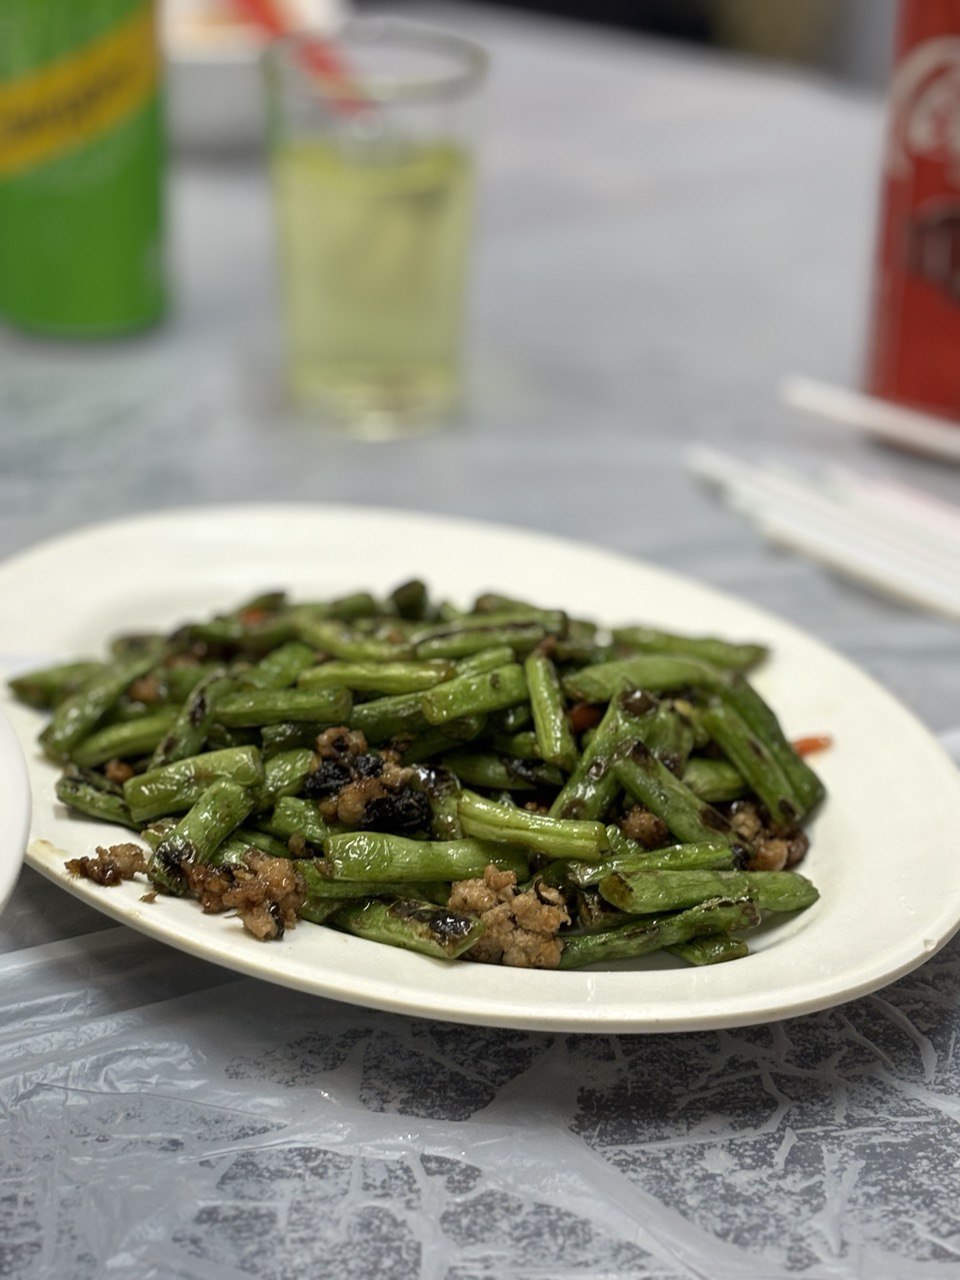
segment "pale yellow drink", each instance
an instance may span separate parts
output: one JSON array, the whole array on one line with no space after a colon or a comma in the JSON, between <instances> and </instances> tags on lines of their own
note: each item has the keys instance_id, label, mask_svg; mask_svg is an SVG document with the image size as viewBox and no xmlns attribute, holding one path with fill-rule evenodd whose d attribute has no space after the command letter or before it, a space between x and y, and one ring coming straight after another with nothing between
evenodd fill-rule
<instances>
[{"instance_id":1,"label":"pale yellow drink","mask_svg":"<svg viewBox=\"0 0 960 1280\"><path fill-rule=\"evenodd\" d=\"M443 414L457 399L461 317L470 215L472 177L469 153L450 142L338 141L312 138L282 140L272 150L287 340L289 385L296 400L321 405L378 435L400 423Z\"/></svg>"}]
</instances>

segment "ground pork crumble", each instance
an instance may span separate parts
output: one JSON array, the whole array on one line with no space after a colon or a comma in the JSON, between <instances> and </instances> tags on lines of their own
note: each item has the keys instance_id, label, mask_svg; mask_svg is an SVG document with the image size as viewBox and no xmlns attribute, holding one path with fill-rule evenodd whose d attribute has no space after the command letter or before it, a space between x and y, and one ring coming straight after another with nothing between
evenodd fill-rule
<instances>
[{"instance_id":1,"label":"ground pork crumble","mask_svg":"<svg viewBox=\"0 0 960 1280\"><path fill-rule=\"evenodd\" d=\"M307 779L304 790L307 796L317 801L320 814L329 822L338 821L351 828L372 829L411 836L427 829L430 821L430 806L425 795L411 786L415 770L401 765L399 754L389 749L371 751L362 732L341 726L325 730L317 739L315 768Z\"/></svg>"},{"instance_id":2,"label":"ground pork crumble","mask_svg":"<svg viewBox=\"0 0 960 1280\"><path fill-rule=\"evenodd\" d=\"M798 827L783 833L776 833L766 827L756 804L748 800L737 800L730 806L729 819L732 832L746 843L752 850L746 869L753 870L778 871L794 865L802 860L809 848L809 837Z\"/></svg>"},{"instance_id":3,"label":"ground pork crumble","mask_svg":"<svg viewBox=\"0 0 960 1280\"><path fill-rule=\"evenodd\" d=\"M163 694L162 682L156 673L150 673L133 681L129 687L128 692L129 697L135 701L151 704L159 702Z\"/></svg>"},{"instance_id":4,"label":"ground pork crumble","mask_svg":"<svg viewBox=\"0 0 960 1280\"><path fill-rule=\"evenodd\" d=\"M84 856L65 862L66 869L71 875L87 878L103 886L114 886L133 878L135 874L146 869L145 851L138 845L128 842L108 847L97 846L95 857Z\"/></svg>"},{"instance_id":5,"label":"ground pork crumble","mask_svg":"<svg viewBox=\"0 0 960 1280\"><path fill-rule=\"evenodd\" d=\"M206 913L234 910L245 928L258 939L264 941L282 937L286 928L294 926L306 894L302 878L288 859L268 856L251 847L240 865L211 867L185 860L178 864L189 890L196 896ZM131 842L96 849L96 857L86 856L68 861L64 866L71 875L85 877L103 886L115 886L148 869L146 851ZM149 890L141 899L147 902L155 901L157 890Z\"/></svg>"},{"instance_id":6,"label":"ground pork crumble","mask_svg":"<svg viewBox=\"0 0 960 1280\"><path fill-rule=\"evenodd\" d=\"M529 890L517 891L515 872L501 870L491 864L486 867L483 877L453 883L447 906L452 910L479 914L485 932L463 957L485 963L498 963L512 967L556 968L559 964L564 943L556 936L560 927L571 922L562 895L558 890L538 882Z\"/></svg>"},{"instance_id":7,"label":"ground pork crumble","mask_svg":"<svg viewBox=\"0 0 960 1280\"><path fill-rule=\"evenodd\" d=\"M651 850L661 847L668 842L670 835L669 830L663 820L641 805L633 805L624 816L620 824L620 828L624 835L640 844L645 849Z\"/></svg>"},{"instance_id":8,"label":"ground pork crumble","mask_svg":"<svg viewBox=\"0 0 960 1280\"><path fill-rule=\"evenodd\" d=\"M305 895L303 880L289 859L269 856L251 848L246 853L242 864L216 867L187 862L182 863L182 871L189 889L197 897L205 913L234 910L247 930L262 942L282 937L286 928L295 926Z\"/></svg>"},{"instance_id":9,"label":"ground pork crumble","mask_svg":"<svg viewBox=\"0 0 960 1280\"><path fill-rule=\"evenodd\" d=\"M116 759L111 759L104 767L104 775L111 782L121 785L134 775L134 770L132 766L122 760Z\"/></svg>"}]
</instances>

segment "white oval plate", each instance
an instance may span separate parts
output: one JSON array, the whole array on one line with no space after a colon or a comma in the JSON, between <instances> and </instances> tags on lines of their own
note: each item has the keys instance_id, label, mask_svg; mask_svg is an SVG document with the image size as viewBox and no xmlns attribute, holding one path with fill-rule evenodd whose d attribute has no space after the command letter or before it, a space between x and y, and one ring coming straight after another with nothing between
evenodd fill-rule
<instances>
[{"instance_id":1,"label":"white oval plate","mask_svg":"<svg viewBox=\"0 0 960 1280\"><path fill-rule=\"evenodd\" d=\"M547 1030L661 1032L758 1023L817 1010L872 991L921 963L950 937L960 922L960 775L925 728L871 679L815 640L764 612L689 580L609 552L542 535L458 520L354 507L236 506L183 511L98 526L46 543L0 566L3 645L21 661L98 654L113 632L164 626L229 606L257 590L282 586L305 598L369 587L381 591L414 574L426 577L434 591L463 602L490 587L614 623L630 620L769 643L773 655L755 681L780 715L788 735L829 732L836 746L816 759L830 796L813 829L813 846L803 868L819 887L822 899L810 910L761 931L753 955L733 963L694 970L666 958L600 971L550 972L436 961L303 923L278 943L258 944L234 918L204 916L193 902L163 898L144 904L142 882L106 889L67 876L63 860L117 839L117 828L71 818L54 798L56 773L34 746L43 716L8 702L7 711L26 751L34 798L29 863L45 875L105 913L178 948L259 978L361 1005L462 1022Z\"/></svg>"}]
</instances>

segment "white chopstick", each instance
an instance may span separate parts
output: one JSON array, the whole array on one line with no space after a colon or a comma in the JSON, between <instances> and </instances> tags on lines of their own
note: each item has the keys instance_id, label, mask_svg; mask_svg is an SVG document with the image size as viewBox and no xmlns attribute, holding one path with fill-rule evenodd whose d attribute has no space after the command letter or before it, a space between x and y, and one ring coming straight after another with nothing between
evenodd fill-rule
<instances>
[{"instance_id":1,"label":"white chopstick","mask_svg":"<svg viewBox=\"0 0 960 1280\"><path fill-rule=\"evenodd\" d=\"M907 563L923 567L960 589L960 556L951 540L911 521L906 513L897 508L898 522L891 521L888 509L876 510L861 496L855 504L842 493L832 497L829 487L781 467L755 466L706 446L695 446L687 452L687 463L695 473L724 487L735 505L749 514L792 512L809 521L833 529L838 537L866 538L891 555L907 559Z\"/></svg>"},{"instance_id":2,"label":"white chopstick","mask_svg":"<svg viewBox=\"0 0 960 1280\"><path fill-rule=\"evenodd\" d=\"M860 474L842 466L830 466L826 473L833 487L840 490L856 504L865 504L876 510L883 509L892 519L909 524L918 531L927 531L933 538L942 539L960 546L960 508L927 492L899 482Z\"/></svg>"},{"instance_id":3,"label":"white chopstick","mask_svg":"<svg viewBox=\"0 0 960 1280\"><path fill-rule=\"evenodd\" d=\"M790 549L804 553L835 571L848 575L902 601L929 609L951 619L960 621L960 592L936 579L929 578L899 561L892 562L886 554L861 544L841 543L831 531L813 527L791 515L763 513L757 520L758 528L771 540Z\"/></svg>"},{"instance_id":4,"label":"white chopstick","mask_svg":"<svg viewBox=\"0 0 960 1280\"><path fill-rule=\"evenodd\" d=\"M833 468L824 482L778 468L753 465L706 446L695 446L687 452L687 463L697 475L721 486L736 507L746 513L768 537L909 602L923 605L953 618L960 618L960 548L955 521L960 512L937 500L931 519L922 491L899 487Z\"/></svg>"},{"instance_id":5,"label":"white chopstick","mask_svg":"<svg viewBox=\"0 0 960 1280\"><path fill-rule=\"evenodd\" d=\"M945 419L845 388L835 386L801 375L790 375L782 379L779 389L781 399L790 406L816 416L828 418L843 427L875 435L889 442L946 460L960 463L960 423L954 425Z\"/></svg>"}]
</instances>

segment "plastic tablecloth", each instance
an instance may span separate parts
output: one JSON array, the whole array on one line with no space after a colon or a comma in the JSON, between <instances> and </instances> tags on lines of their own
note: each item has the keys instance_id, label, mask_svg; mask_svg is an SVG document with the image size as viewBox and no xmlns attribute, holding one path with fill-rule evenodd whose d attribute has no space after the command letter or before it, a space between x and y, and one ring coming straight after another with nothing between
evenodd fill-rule
<instances>
[{"instance_id":1,"label":"plastic tablecloth","mask_svg":"<svg viewBox=\"0 0 960 1280\"><path fill-rule=\"evenodd\" d=\"M876 596L766 544L685 474L681 448L695 439L806 464L835 460L958 497L958 473L800 421L776 402L776 379L791 370L854 383L860 361L880 139L880 105L820 81L557 24L460 9L433 14L486 42L495 57L486 118L470 350L470 408L437 436L372 446L336 437L284 410L276 390L276 332L269 191L259 160L216 159L177 166L172 195L177 307L167 328L132 342L80 350L7 334L0 341L0 551L6 554L85 521L152 508L231 500L342 500L466 514L578 536L697 575L798 621L873 671L960 754L958 628ZM743 1030L676 1036L565 1036L446 1025L346 1007L237 977L116 926L26 869L0 924L0 1275L26 1280L428 1277L432 1280L846 1278L960 1277L960 942L882 992L818 1015Z\"/></svg>"}]
</instances>

